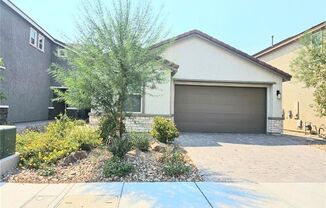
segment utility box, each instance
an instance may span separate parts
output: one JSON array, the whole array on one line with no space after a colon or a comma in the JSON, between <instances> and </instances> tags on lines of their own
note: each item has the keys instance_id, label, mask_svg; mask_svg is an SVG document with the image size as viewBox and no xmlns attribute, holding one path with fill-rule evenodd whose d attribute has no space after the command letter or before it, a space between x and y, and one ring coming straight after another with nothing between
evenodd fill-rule
<instances>
[{"instance_id":1,"label":"utility box","mask_svg":"<svg viewBox=\"0 0 326 208\"><path fill-rule=\"evenodd\" d=\"M11 155L15 154L16 148L16 127L14 126L10 126L0 125L0 159L4 158Z\"/></svg>"},{"instance_id":2,"label":"utility box","mask_svg":"<svg viewBox=\"0 0 326 208\"><path fill-rule=\"evenodd\" d=\"M0 105L0 125L5 125L7 122L8 112L9 106L5 105Z\"/></svg>"}]
</instances>

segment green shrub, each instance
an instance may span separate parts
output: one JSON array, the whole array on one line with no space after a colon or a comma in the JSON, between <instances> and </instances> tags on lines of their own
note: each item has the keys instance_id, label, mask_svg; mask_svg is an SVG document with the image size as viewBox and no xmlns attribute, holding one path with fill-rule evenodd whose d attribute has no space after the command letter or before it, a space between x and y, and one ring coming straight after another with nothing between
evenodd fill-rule
<instances>
[{"instance_id":1,"label":"green shrub","mask_svg":"<svg viewBox=\"0 0 326 208\"><path fill-rule=\"evenodd\" d=\"M55 171L55 169L53 165L49 165L51 166L46 166L40 169L39 174L42 176L49 176L54 175Z\"/></svg>"},{"instance_id":2,"label":"green shrub","mask_svg":"<svg viewBox=\"0 0 326 208\"><path fill-rule=\"evenodd\" d=\"M65 139L52 137L49 134L30 131L26 131L21 135L17 135L17 150L20 154L20 165L24 167L31 168L35 168L37 169L47 164L52 164L56 162L62 158L69 155L72 152L78 150L79 146L77 142L70 139Z\"/></svg>"},{"instance_id":3,"label":"green shrub","mask_svg":"<svg viewBox=\"0 0 326 208\"><path fill-rule=\"evenodd\" d=\"M100 126L100 134L101 138L102 138L106 141L110 138L112 138L116 137L117 125L114 121L114 120L109 117L106 116L101 118L99 126Z\"/></svg>"},{"instance_id":4,"label":"green shrub","mask_svg":"<svg viewBox=\"0 0 326 208\"><path fill-rule=\"evenodd\" d=\"M85 126L86 125L86 121L82 120L77 120L73 122L78 126Z\"/></svg>"},{"instance_id":5,"label":"green shrub","mask_svg":"<svg viewBox=\"0 0 326 208\"><path fill-rule=\"evenodd\" d=\"M72 128L76 125L73 120L72 120L65 114L61 114L57 117L56 117L54 122L50 122L46 128L46 133L52 137L58 138L62 138L69 133Z\"/></svg>"},{"instance_id":6,"label":"green shrub","mask_svg":"<svg viewBox=\"0 0 326 208\"><path fill-rule=\"evenodd\" d=\"M20 154L20 166L28 168L32 168L39 169L54 164L59 160L67 156L71 153L80 149L88 150L101 144L101 140L98 131L95 129L79 123L76 123L65 116L61 116L56 121L49 124L44 133L32 131L24 131L21 135L17 134L16 146L17 150Z\"/></svg>"},{"instance_id":7,"label":"green shrub","mask_svg":"<svg viewBox=\"0 0 326 208\"><path fill-rule=\"evenodd\" d=\"M72 138L76 141L77 141L81 150L84 150L89 151L93 148L98 146L102 144L102 140L99 135L98 131L94 128L89 126L75 126L71 131L69 135Z\"/></svg>"},{"instance_id":8,"label":"green shrub","mask_svg":"<svg viewBox=\"0 0 326 208\"><path fill-rule=\"evenodd\" d=\"M134 169L134 168L131 164L125 163L120 160L120 158L114 156L108 160L107 161L104 166L103 173L104 176L107 177L113 176L117 176L121 177L127 175L133 171Z\"/></svg>"},{"instance_id":9,"label":"green shrub","mask_svg":"<svg viewBox=\"0 0 326 208\"><path fill-rule=\"evenodd\" d=\"M145 133L133 133L129 136L131 137L131 141L132 145L140 150L146 152L144 151L148 151L149 147L150 140L149 139L149 135Z\"/></svg>"},{"instance_id":10,"label":"green shrub","mask_svg":"<svg viewBox=\"0 0 326 208\"><path fill-rule=\"evenodd\" d=\"M180 152L172 150L173 151L166 151L164 152L162 158L161 156L161 160L163 163L163 170L166 175L171 176L177 176L188 173L191 169L191 167L190 166L186 164L186 162L184 158L184 155Z\"/></svg>"},{"instance_id":11,"label":"green shrub","mask_svg":"<svg viewBox=\"0 0 326 208\"><path fill-rule=\"evenodd\" d=\"M117 138L113 138L110 145L109 144L108 150L115 156L120 157L118 158L123 158L126 154L126 153L130 151L132 146L130 141L129 138L130 137L119 138L115 137Z\"/></svg>"},{"instance_id":12,"label":"green shrub","mask_svg":"<svg viewBox=\"0 0 326 208\"><path fill-rule=\"evenodd\" d=\"M172 143L176 137L180 136L179 135L178 129L176 127L173 121L170 120L162 117L155 117L154 120L152 127L151 135L156 139L161 142L166 143Z\"/></svg>"},{"instance_id":13,"label":"green shrub","mask_svg":"<svg viewBox=\"0 0 326 208\"><path fill-rule=\"evenodd\" d=\"M106 143L109 139L117 137L118 132L119 130L119 126L112 117L113 116L105 116L101 118L100 123L100 134L101 138L103 138ZM123 132L125 132L125 126L123 126Z\"/></svg>"}]
</instances>

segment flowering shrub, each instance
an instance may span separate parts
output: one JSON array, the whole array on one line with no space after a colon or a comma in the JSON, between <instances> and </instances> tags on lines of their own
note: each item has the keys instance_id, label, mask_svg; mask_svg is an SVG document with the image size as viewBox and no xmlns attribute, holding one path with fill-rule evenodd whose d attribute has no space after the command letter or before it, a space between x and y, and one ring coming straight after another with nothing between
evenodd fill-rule
<instances>
[{"instance_id":1,"label":"flowering shrub","mask_svg":"<svg viewBox=\"0 0 326 208\"><path fill-rule=\"evenodd\" d=\"M33 131L26 131L20 135L17 133L17 145L16 143L17 150L20 154L20 164L22 167L39 169L41 167L56 163L59 160L67 156L71 153L80 149L88 150L101 144L101 140L98 131L94 128L83 125L79 122L73 121L65 116L61 116L60 118L48 125L44 133Z\"/></svg>"}]
</instances>

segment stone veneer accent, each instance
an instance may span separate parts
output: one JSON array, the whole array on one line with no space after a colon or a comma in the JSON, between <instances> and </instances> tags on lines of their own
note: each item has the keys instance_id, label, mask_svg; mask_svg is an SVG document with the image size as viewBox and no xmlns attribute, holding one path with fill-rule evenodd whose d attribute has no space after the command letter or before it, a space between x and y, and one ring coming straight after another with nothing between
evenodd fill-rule
<instances>
[{"instance_id":1,"label":"stone veneer accent","mask_svg":"<svg viewBox=\"0 0 326 208\"><path fill-rule=\"evenodd\" d=\"M173 116L171 115L157 115L139 114L140 115L135 114L129 117L126 117L125 123L127 132L132 132L130 131L137 132L149 132L151 129L152 123L155 116L161 116L166 118L173 119ZM92 125L98 125L99 123L100 117L92 113L90 113L89 116L89 123Z\"/></svg>"},{"instance_id":2,"label":"stone veneer accent","mask_svg":"<svg viewBox=\"0 0 326 208\"><path fill-rule=\"evenodd\" d=\"M91 112L87 115L89 115L89 124L91 125L95 125L93 126L99 125L100 121L100 116L99 116L94 113Z\"/></svg>"},{"instance_id":3,"label":"stone veneer accent","mask_svg":"<svg viewBox=\"0 0 326 208\"><path fill-rule=\"evenodd\" d=\"M278 118L270 117L268 118L267 127L267 133L270 134L282 134L283 132L283 120L285 119L281 118Z\"/></svg>"}]
</instances>

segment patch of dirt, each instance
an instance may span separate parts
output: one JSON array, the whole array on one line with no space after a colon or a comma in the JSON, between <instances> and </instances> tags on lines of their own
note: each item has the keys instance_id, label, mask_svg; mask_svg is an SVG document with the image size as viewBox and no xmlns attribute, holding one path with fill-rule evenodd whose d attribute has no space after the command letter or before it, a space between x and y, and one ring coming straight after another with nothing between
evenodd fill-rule
<instances>
[{"instance_id":1,"label":"patch of dirt","mask_svg":"<svg viewBox=\"0 0 326 208\"><path fill-rule=\"evenodd\" d=\"M124 160L129 163L133 164L135 171L124 177L118 177L104 178L102 173L105 162L111 157L111 153L104 147L99 147L92 150L85 159L79 160L75 163L66 166L61 165L63 160L58 162L58 163L55 167L55 173L50 176L41 176L39 171L26 169L17 168L17 169L4 176L3 181L19 183L70 183L93 182L101 182L122 181L129 182L133 181L138 182L148 182L171 181L203 181L202 177L198 174L198 170L192 163L188 156L185 157L187 162L191 167L191 171L187 174L176 177L172 177L166 176L163 172L162 163L158 162L162 153L154 151L142 152L139 150L131 150L126 156Z\"/></svg>"}]
</instances>

